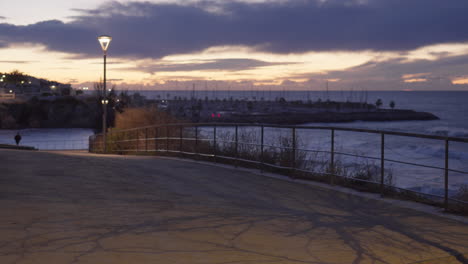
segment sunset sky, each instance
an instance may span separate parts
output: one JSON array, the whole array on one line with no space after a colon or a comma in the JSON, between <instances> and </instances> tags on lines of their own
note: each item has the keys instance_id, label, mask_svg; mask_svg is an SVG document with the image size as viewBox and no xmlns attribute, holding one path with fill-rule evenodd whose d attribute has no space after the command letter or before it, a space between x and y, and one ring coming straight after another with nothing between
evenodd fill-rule
<instances>
[{"instance_id":1,"label":"sunset sky","mask_svg":"<svg viewBox=\"0 0 468 264\"><path fill-rule=\"evenodd\" d=\"M266 87L286 87L290 89L323 89L328 79L331 89L402 90L468 90L468 1L464 0L261 0L228 1L154 0L150 1L62 0L16 0L0 2L0 72L8 72L17 69L30 75L73 84L76 88L97 81L102 77L102 52L96 38L102 34L111 35L113 39L108 52L108 79L120 87L142 87L146 89L161 89L175 86L179 89L190 88L189 84L217 83L220 87L229 86L233 89L240 89L254 85Z\"/></svg>"}]
</instances>

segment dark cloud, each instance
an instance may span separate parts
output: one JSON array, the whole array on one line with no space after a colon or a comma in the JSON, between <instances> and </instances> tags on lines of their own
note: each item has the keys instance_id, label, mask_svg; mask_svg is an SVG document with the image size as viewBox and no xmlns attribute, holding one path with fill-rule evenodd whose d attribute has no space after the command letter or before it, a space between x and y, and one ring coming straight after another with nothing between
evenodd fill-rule
<instances>
[{"instance_id":1,"label":"dark cloud","mask_svg":"<svg viewBox=\"0 0 468 264\"><path fill-rule=\"evenodd\" d=\"M262 3L246 3L233 1L215 2L206 1L182 5L132 2L127 4L112 2L94 10L79 10L81 15L74 18L73 22L48 21L26 26L0 24L0 39L9 43L22 42L42 43L52 50L64 51L89 56L97 56L100 51L95 39L100 34L111 34L114 38L110 50L113 55L142 58L160 58L166 55L192 52L219 45L245 45L255 47L259 50L278 53L298 53L310 51L359 50L404 51L431 44L468 41L468 1L464 0L441 1L437 0L374 0L370 1L344 0L304 0L298 1L270 1Z\"/></svg>"},{"instance_id":2,"label":"dark cloud","mask_svg":"<svg viewBox=\"0 0 468 264\"><path fill-rule=\"evenodd\" d=\"M51 20L25 26L17 26L10 24L0 24L0 40L9 44L16 43L37 43L46 45L49 50L77 53L93 54L93 47L95 50L97 43L96 37L98 32L93 28L71 23L70 25L57 20ZM93 42L89 41L89 39L96 40Z\"/></svg>"},{"instance_id":3,"label":"dark cloud","mask_svg":"<svg viewBox=\"0 0 468 264\"><path fill-rule=\"evenodd\" d=\"M270 66L279 65L294 64L292 63L272 63L258 60L250 59L217 59L219 60L207 61L199 63L167 63L138 65L136 68L132 68L131 70L136 70L150 73L163 72L186 71L202 71L213 70L232 71L247 70L256 68Z\"/></svg>"},{"instance_id":4,"label":"dark cloud","mask_svg":"<svg viewBox=\"0 0 468 264\"><path fill-rule=\"evenodd\" d=\"M7 18L4 16L0 16L0 20L5 20Z\"/></svg>"}]
</instances>

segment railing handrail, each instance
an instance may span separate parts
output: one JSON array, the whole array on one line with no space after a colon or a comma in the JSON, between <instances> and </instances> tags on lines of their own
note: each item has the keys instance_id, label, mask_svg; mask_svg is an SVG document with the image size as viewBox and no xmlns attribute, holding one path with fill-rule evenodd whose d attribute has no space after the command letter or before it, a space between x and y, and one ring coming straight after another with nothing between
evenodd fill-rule
<instances>
[{"instance_id":1,"label":"railing handrail","mask_svg":"<svg viewBox=\"0 0 468 264\"><path fill-rule=\"evenodd\" d=\"M320 126L298 125L277 125L273 124L251 123L214 123L173 123L153 125L127 129L121 129L113 131L107 132L109 134L132 131L150 128L167 127L177 127L181 126L186 127L214 126L229 127L239 126L248 127L248 126L253 127L276 128L314 129L321 130L329 130L342 131L357 132L389 135L422 138L429 139L442 140L446 140L454 142L459 142L468 143L468 138L457 137L443 136L434 135L418 133L383 130L370 129L356 128L338 127L332 126ZM95 135L101 135L101 133Z\"/></svg>"}]
</instances>

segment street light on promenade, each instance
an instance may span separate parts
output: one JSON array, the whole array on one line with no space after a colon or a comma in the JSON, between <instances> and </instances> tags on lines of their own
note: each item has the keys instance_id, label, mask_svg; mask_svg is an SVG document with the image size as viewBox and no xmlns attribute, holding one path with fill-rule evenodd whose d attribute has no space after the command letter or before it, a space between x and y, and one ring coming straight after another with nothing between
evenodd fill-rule
<instances>
[{"instance_id":1,"label":"street light on promenade","mask_svg":"<svg viewBox=\"0 0 468 264\"><path fill-rule=\"evenodd\" d=\"M108 102L106 94L106 64L107 50L109 46L112 39L112 37L104 35L98 37L98 40L101 46L104 53L104 66L103 95L103 99L101 102L103 106L103 125L102 123L103 129L102 127L103 135L103 151L106 152L107 148L106 143L107 121L107 104Z\"/></svg>"}]
</instances>

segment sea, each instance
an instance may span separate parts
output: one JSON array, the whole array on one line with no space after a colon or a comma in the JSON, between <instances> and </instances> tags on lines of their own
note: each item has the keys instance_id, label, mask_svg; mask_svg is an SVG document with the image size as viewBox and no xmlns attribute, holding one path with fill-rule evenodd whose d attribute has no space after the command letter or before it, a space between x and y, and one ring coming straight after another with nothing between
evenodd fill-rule
<instances>
[{"instance_id":1,"label":"sea","mask_svg":"<svg viewBox=\"0 0 468 264\"><path fill-rule=\"evenodd\" d=\"M194 97L201 99L221 99L274 100L282 97L288 100L316 101L321 100L364 102L375 103L378 99L382 100L384 108L388 108L391 101L395 103L395 109L408 109L433 113L441 119L426 121L410 121L370 122L360 121L348 123L310 123L304 125L317 126L326 126L360 128L417 133L424 134L468 138L468 91L322 91L143 91L129 91L137 92L149 99L171 99L175 97L189 98ZM388 174L392 176L392 184L398 187L414 190L419 192L437 195L443 195L444 185L445 141L441 140L425 139L396 136L386 136L385 143L385 158L389 160L385 165ZM54 150L65 149L87 149L89 136L93 135L94 131L90 129L25 129L23 130L0 130L0 143L12 144L14 135L19 132L23 138L20 144L34 146L40 149ZM335 135L335 150L340 153L348 153L376 158L380 158L380 135L373 134L337 131ZM464 186L468 186L468 143L461 143L451 142L449 146L449 168L454 171L449 172L449 189L452 196L456 194ZM305 150L326 151L330 150L330 131L310 130L297 130L299 147ZM379 165L379 160L364 159L337 154L336 159L344 163L369 163ZM288 135L289 131L282 129L265 129L269 140L273 140L277 135ZM427 167L414 166L406 163L420 164ZM205 129L206 135L210 134L210 129Z\"/></svg>"}]
</instances>

